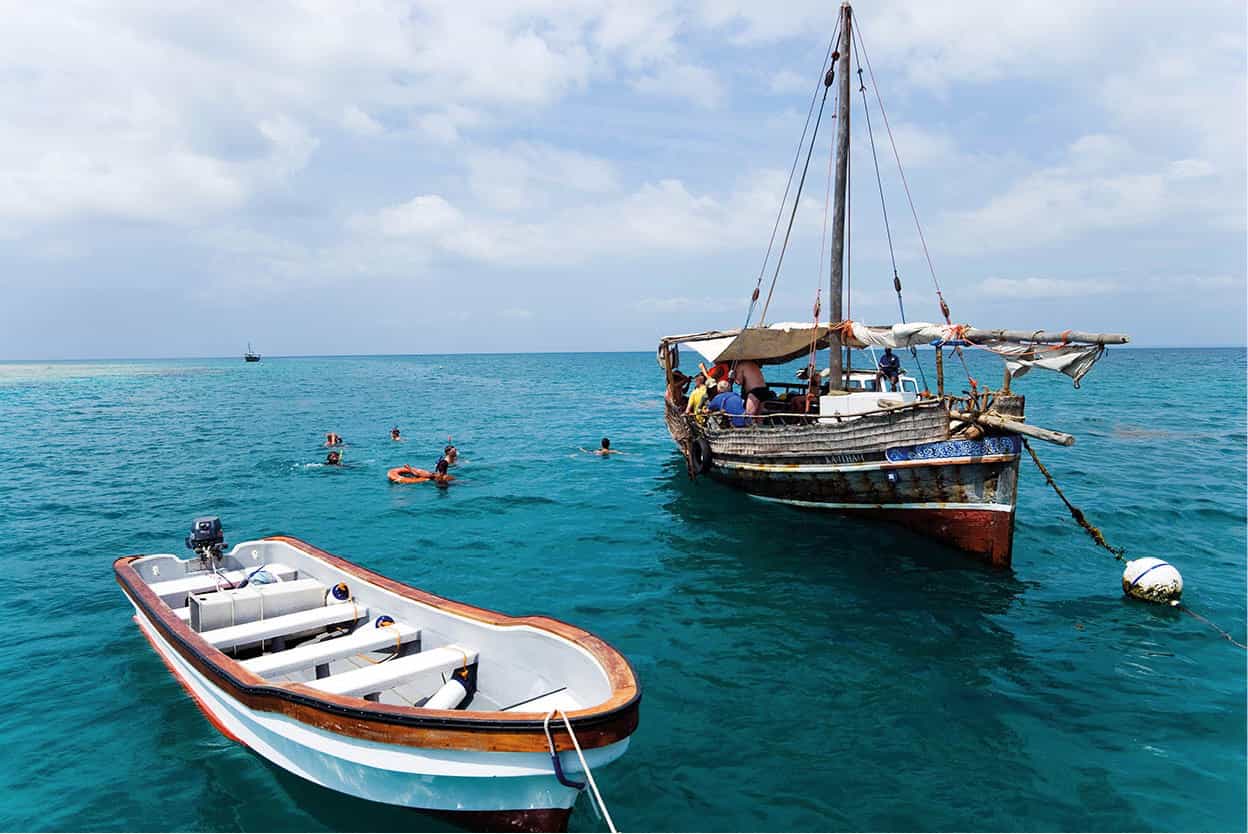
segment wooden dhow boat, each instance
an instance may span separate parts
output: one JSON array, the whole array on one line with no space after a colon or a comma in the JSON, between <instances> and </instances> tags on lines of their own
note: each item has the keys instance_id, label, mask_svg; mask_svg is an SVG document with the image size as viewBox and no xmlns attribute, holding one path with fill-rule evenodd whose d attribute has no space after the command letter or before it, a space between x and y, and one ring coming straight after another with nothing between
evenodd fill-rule
<instances>
[{"instance_id":1,"label":"wooden dhow boat","mask_svg":"<svg viewBox=\"0 0 1248 834\"><path fill-rule=\"evenodd\" d=\"M1011 566L1020 454L1028 437L1071 446L1074 436L1026 424L1023 396L1011 390L1011 380L1036 367L1065 373L1078 384L1110 344L1125 344L1129 337L1118 334L980 329L953 322L915 214L915 224L944 323L907 322L867 96L868 77L886 127L888 123L868 59L864 78L862 41L849 3L844 4L815 93L771 239L773 245L786 210L791 209L764 301L762 284L774 261L770 243L741 328L669 336L659 340L658 359L666 380L665 417L668 430L686 459L691 478L704 475L765 500L898 523L999 567ZM851 53L858 58L857 76L888 243L900 323L870 327L843 315L849 264L846 228L850 153ZM812 321L766 323L828 95L835 83L836 139L831 149L829 191L834 197L830 235L828 317L821 321L822 289L816 294ZM697 354L697 369L741 385L740 415L689 409L681 389L696 368L680 371L681 350ZM971 348L995 353L1006 362L1001 388L981 387L962 360L969 388L961 396L945 389L945 350L952 350L958 360ZM923 381L902 370L888 382L876 371L852 368L853 350L905 349ZM762 368L803 360L798 381L763 380ZM934 346L936 388L930 389L916 348ZM792 188L803 151L806 159L796 189ZM909 195L896 146L897 171Z\"/></svg>"},{"instance_id":2,"label":"wooden dhow boat","mask_svg":"<svg viewBox=\"0 0 1248 834\"><path fill-rule=\"evenodd\" d=\"M473 829L563 830L587 776L597 796L591 772L623 755L638 721L640 687L627 659L600 639L576 627L545 617L514 618L439 597L387 578L291 537L275 536L245 542L226 552L218 519L197 519L187 543L196 554L188 559L169 554L120 557L114 564L116 579L134 607L136 623L153 648L217 730L277 766L324 787L369 800L449 815Z\"/></svg>"}]
</instances>

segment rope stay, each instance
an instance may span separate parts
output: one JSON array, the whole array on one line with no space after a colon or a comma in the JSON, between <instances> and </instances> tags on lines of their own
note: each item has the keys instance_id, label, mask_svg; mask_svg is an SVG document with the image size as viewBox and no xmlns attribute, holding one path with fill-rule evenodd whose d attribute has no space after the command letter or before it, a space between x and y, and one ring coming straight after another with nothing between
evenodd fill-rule
<instances>
[{"instance_id":1,"label":"rope stay","mask_svg":"<svg viewBox=\"0 0 1248 834\"><path fill-rule=\"evenodd\" d=\"M806 156L802 172L794 198L790 216L765 303L760 318L760 323L764 323L787 249L811 159L826 102L827 94L834 80L835 61L838 56L835 50L832 54L832 62L823 79L824 88Z\"/></svg>"},{"instance_id":2,"label":"rope stay","mask_svg":"<svg viewBox=\"0 0 1248 834\"><path fill-rule=\"evenodd\" d=\"M819 88L817 84L808 107L808 112L789 175L763 261L752 295L743 327L748 327L759 299L762 281L765 276L784 208L787 203L798 161L802 150L806 143L806 136L810 126L810 121L819 92ZM839 24L836 32L829 43L824 62L825 66L833 52L839 31ZM819 84L824 83L821 77Z\"/></svg>"},{"instance_id":3,"label":"rope stay","mask_svg":"<svg viewBox=\"0 0 1248 834\"><path fill-rule=\"evenodd\" d=\"M587 780L596 804L591 806L605 821L611 834L618 834L618 830L615 826L605 803L602 798L566 712L559 708L553 708L546 716L543 724L557 777L563 785L581 790L585 787L584 783L573 782L564 776L558 754L549 727L551 719L557 714L561 717Z\"/></svg>"},{"instance_id":4,"label":"rope stay","mask_svg":"<svg viewBox=\"0 0 1248 834\"><path fill-rule=\"evenodd\" d=\"M872 122L870 116L870 108L866 92L862 61L864 52L858 32L855 29L852 33L856 39L859 61L857 70L864 115L876 179L893 276L893 284L899 307L900 320L904 324L907 320L905 313L901 282L895 256L895 249L883 186ZM922 378L924 391L929 389L923 366L915 347L911 344L909 351Z\"/></svg>"},{"instance_id":5,"label":"rope stay","mask_svg":"<svg viewBox=\"0 0 1248 834\"><path fill-rule=\"evenodd\" d=\"M858 39L859 50L866 64L867 69L885 126L901 180L904 188L924 254L937 295L942 314L945 318L946 324L951 324L950 312L937 277L908 184L883 102L861 31L861 23L853 33Z\"/></svg>"}]
</instances>

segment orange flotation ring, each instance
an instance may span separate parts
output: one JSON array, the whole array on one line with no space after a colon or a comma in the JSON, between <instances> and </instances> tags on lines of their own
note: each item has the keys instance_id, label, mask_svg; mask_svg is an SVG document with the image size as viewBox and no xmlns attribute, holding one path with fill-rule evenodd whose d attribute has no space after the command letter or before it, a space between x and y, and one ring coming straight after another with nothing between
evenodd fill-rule
<instances>
[{"instance_id":1,"label":"orange flotation ring","mask_svg":"<svg viewBox=\"0 0 1248 834\"><path fill-rule=\"evenodd\" d=\"M454 479L454 476L447 475L440 478L433 472L426 470L413 468L405 465L388 470L387 475L389 481L396 484L412 484L433 481L443 484Z\"/></svg>"}]
</instances>

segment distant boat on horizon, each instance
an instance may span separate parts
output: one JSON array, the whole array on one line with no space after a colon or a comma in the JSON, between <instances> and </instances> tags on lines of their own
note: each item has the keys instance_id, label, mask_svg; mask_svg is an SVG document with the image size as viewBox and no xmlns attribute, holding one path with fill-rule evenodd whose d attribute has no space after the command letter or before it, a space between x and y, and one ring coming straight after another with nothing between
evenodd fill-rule
<instances>
[{"instance_id":1,"label":"distant boat on horizon","mask_svg":"<svg viewBox=\"0 0 1248 834\"><path fill-rule=\"evenodd\" d=\"M244 358L245 362L259 362L261 359L261 355L253 351L251 343L249 341L248 346L243 358Z\"/></svg>"}]
</instances>

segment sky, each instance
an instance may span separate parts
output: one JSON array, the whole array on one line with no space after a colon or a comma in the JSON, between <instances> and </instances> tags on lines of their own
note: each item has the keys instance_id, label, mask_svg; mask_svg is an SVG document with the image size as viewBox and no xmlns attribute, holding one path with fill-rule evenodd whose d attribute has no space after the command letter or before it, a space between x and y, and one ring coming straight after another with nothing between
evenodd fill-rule
<instances>
[{"instance_id":1,"label":"sky","mask_svg":"<svg viewBox=\"0 0 1248 834\"><path fill-rule=\"evenodd\" d=\"M836 2L534 0L454 2L89 3L6 3L0 41L0 359L234 356L250 342L265 355L653 349L662 335L741 326L760 269L838 13ZM957 321L985 327L1123 332L1141 346L1246 344L1246 22L1243 2L863 1L853 11L885 107L869 106L907 319L939 320L933 283L882 121L887 116L939 283ZM862 101L854 83L849 317L877 325L900 320ZM809 320L817 288L828 286L828 256L821 242L834 121L824 118L768 320Z\"/></svg>"}]
</instances>

